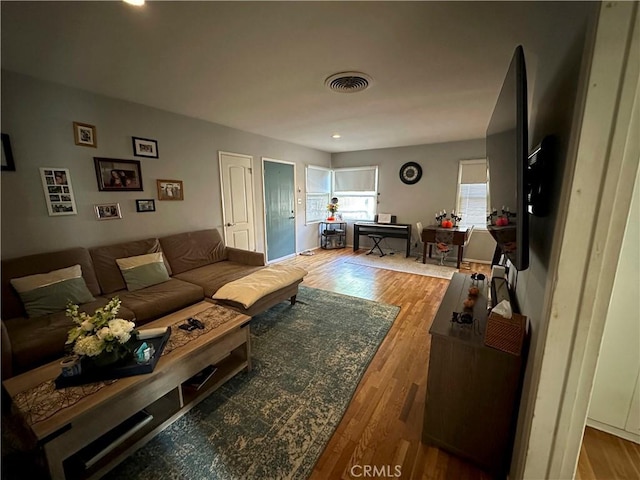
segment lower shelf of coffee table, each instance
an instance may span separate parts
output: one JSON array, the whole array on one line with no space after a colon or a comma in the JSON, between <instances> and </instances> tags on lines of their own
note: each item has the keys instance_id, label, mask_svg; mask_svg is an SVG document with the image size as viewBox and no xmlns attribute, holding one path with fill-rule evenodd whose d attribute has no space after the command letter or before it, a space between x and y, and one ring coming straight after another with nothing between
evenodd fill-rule
<instances>
[{"instance_id":1,"label":"lower shelf of coffee table","mask_svg":"<svg viewBox=\"0 0 640 480\"><path fill-rule=\"evenodd\" d=\"M246 348L244 345L231 351L229 355L214 364L217 368L214 374L200 389L196 390L185 384L180 385L117 426L70 457L63 462L66 479L80 479L99 478L133 452L149 441L157 434L207 397L232 377L249 367Z\"/></svg>"}]
</instances>

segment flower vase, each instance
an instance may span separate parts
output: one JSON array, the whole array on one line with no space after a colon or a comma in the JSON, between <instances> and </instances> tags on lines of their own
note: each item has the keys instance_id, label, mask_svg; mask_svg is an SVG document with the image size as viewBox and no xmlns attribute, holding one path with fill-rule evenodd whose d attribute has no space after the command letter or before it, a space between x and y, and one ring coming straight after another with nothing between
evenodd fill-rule
<instances>
[{"instance_id":1,"label":"flower vase","mask_svg":"<svg viewBox=\"0 0 640 480\"><path fill-rule=\"evenodd\" d=\"M88 357L87 359L93 367L102 368L113 366L117 364L122 363L131 358L132 358L133 354L126 344L111 351L104 351L94 357Z\"/></svg>"},{"instance_id":2,"label":"flower vase","mask_svg":"<svg viewBox=\"0 0 640 480\"><path fill-rule=\"evenodd\" d=\"M334 221L335 219L335 217L331 216L327 218L327 221Z\"/></svg>"}]
</instances>

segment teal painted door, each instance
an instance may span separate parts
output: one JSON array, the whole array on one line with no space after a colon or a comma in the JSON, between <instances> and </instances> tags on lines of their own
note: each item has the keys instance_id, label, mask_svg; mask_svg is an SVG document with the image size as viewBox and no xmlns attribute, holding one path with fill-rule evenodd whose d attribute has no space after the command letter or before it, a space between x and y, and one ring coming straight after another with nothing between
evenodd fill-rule
<instances>
[{"instance_id":1,"label":"teal painted door","mask_svg":"<svg viewBox=\"0 0 640 480\"><path fill-rule=\"evenodd\" d=\"M294 165L264 160L264 187L266 223L267 260L270 261L295 254L295 217L294 213L295 203Z\"/></svg>"}]
</instances>

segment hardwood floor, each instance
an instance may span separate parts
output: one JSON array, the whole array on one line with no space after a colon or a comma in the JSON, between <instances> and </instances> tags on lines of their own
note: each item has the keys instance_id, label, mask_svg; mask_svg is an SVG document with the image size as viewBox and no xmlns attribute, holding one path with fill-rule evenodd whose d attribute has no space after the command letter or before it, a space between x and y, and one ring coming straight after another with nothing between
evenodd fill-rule
<instances>
[{"instance_id":1,"label":"hardwood floor","mask_svg":"<svg viewBox=\"0 0 640 480\"><path fill-rule=\"evenodd\" d=\"M309 272L304 281L304 285L400 306L401 310L395 322L367 370L342 420L318 461L312 474L311 479L401 478L408 479L487 479L491 477L469 463L440 450L420 443L425 400L429 347L428 330L449 282L448 280L379 269L347 263L354 255L351 249L336 250L315 250L313 256L299 256L284 263L305 267ZM468 272L479 271L489 274L487 265L472 265Z\"/></svg>"},{"instance_id":2,"label":"hardwood floor","mask_svg":"<svg viewBox=\"0 0 640 480\"><path fill-rule=\"evenodd\" d=\"M577 471L576 479L581 480L612 479L621 480L626 479L635 480L640 478L640 445L592 428L586 427L583 439Z\"/></svg>"},{"instance_id":3,"label":"hardwood floor","mask_svg":"<svg viewBox=\"0 0 640 480\"><path fill-rule=\"evenodd\" d=\"M467 462L438 449L420 443L425 399L430 340L428 330L449 282L441 279L379 269L347 263L355 255L350 248L338 250L315 250L313 256L299 256L284 263L302 266L308 270L304 285L400 306L401 311L362 379L342 420L318 461L311 476L312 480L329 479L399 478L406 479L490 479L489 475ZM587 427L576 478L584 480L640 479L640 446ZM471 273L475 271L490 274L488 265L472 264L470 269L460 271Z\"/></svg>"}]
</instances>

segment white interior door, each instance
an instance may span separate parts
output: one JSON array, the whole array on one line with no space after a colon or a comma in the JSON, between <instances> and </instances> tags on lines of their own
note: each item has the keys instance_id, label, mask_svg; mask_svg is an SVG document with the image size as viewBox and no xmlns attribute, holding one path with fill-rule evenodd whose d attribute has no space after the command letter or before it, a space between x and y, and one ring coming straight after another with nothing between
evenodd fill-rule
<instances>
[{"instance_id":1,"label":"white interior door","mask_svg":"<svg viewBox=\"0 0 640 480\"><path fill-rule=\"evenodd\" d=\"M219 159L221 180L224 234L225 244L231 247L253 251L255 246L254 201L252 176L253 172L252 165L253 157L245 155L225 152L219 152Z\"/></svg>"}]
</instances>

